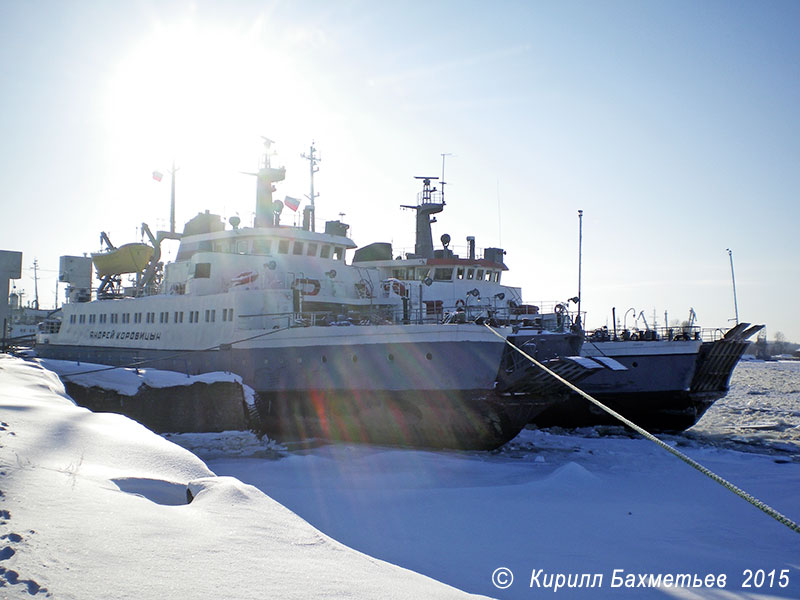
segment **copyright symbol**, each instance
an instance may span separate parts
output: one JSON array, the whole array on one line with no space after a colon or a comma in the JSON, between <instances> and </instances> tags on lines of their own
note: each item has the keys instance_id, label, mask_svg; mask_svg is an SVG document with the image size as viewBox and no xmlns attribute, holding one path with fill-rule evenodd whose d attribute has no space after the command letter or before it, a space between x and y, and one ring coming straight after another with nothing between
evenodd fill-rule
<instances>
[{"instance_id":1,"label":"copyright symbol","mask_svg":"<svg viewBox=\"0 0 800 600\"><path fill-rule=\"evenodd\" d=\"M513 584L513 574L511 570L505 567L501 567L496 569L495 569L492 575L492 582L495 587L499 589L507 589Z\"/></svg>"}]
</instances>

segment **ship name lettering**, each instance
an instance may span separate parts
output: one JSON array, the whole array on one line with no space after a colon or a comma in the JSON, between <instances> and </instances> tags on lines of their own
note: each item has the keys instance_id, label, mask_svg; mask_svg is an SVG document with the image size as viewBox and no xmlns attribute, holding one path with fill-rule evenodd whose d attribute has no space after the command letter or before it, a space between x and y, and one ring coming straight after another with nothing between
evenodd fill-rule
<instances>
[{"instance_id":1,"label":"ship name lettering","mask_svg":"<svg viewBox=\"0 0 800 600\"><path fill-rule=\"evenodd\" d=\"M90 339L114 339L115 335L115 330L101 331L97 331L91 330L89 334Z\"/></svg>"},{"instance_id":2,"label":"ship name lettering","mask_svg":"<svg viewBox=\"0 0 800 600\"><path fill-rule=\"evenodd\" d=\"M105 335L98 335L92 337L107 337L119 340L148 341L156 341L161 339L161 332L127 331L119 331L117 332L111 331L109 332L99 332Z\"/></svg>"}]
</instances>

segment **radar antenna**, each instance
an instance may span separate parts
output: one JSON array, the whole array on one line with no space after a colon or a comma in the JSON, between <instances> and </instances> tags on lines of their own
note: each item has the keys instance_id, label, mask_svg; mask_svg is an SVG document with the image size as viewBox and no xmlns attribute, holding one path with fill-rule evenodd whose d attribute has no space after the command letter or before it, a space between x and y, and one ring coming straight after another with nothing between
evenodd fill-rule
<instances>
[{"instance_id":1,"label":"radar antenna","mask_svg":"<svg viewBox=\"0 0 800 600\"><path fill-rule=\"evenodd\" d=\"M417 194L417 205L401 205L401 207L416 210L416 238L414 258L434 258L431 225L437 220L431 216L442 211L445 204L440 192L430 183L439 179L438 177L416 176L415 179L423 181L423 190Z\"/></svg>"},{"instance_id":2,"label":"radar antenna","mask_svg":"<svg viewBox=\"0 0 800 600\"><path fill-rule=\"evenodd\" d=\"M269 227L277 225L273 210L273 200L272 195L275 190L274 183L285 180L285 167L271 167L270 148L274 141L262 136L265 149L261 165L257 173L243 172L243 174L256 176L257 180L256 200L255 227Z\"/></svg>"}]
</instances>

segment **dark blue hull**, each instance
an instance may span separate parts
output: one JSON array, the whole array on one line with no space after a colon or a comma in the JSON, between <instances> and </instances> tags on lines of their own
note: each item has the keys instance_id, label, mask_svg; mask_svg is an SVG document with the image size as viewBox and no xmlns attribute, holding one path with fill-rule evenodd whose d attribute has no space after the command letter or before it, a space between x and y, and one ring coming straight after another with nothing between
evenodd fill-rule
<instances>
[{"instance_id":1,"label":"dark blue hull","mask_svg":"<svg viewBox=\"0 0 800 600\"><path fill-rule=\"evenodd\" d=\"M304 346L279 348L229 349L191 352L75 346L49 344L38 346L37 351L42 357L123 366L140 361L141 366L195 374L217 371L235 372L256 391L257 429L282 442L318 438L339 441L435 448L486 450L497 448L516 436L535 414L552 404L553 399L526 395L501 395L494 390L497 367L503 348L501 344L459 341L455 342L378 343L353 346Z\"/></svg>"}]
</instances>

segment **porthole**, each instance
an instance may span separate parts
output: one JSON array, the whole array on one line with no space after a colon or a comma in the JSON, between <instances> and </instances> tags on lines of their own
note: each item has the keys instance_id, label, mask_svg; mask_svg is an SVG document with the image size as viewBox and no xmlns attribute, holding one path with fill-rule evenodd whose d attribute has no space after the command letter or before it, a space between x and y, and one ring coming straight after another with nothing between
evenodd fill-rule
<instances>
[{"instance_id":1,"label":"porthole","mask_svg":"<svg viewBox=\"0 0 800 600\"><path fill-rule=\"evenodd\" d=\"M359 358L355 355L353 355L352 360L355 363L357 363L358 359Z\"/></svg>"},{"instance_id":2,"label":"porthole","mask_svg":"<svg viewBox=\"0 0 800 600\"><path fill-rule=\"evenodd\" d=\"M432 360L432 355L431 353L427 353L426 355L426 359L428 360Z\"/></svg>"},{"instance_id":3,"label":"porthole","mask_svg":"<svg viewBox=\"0 0 800 600\"><path fill-rule=\"evenodd\" d=\"M321 358L321 362L324 363L326 363L327 362L327 358L324 354Z\"/></svg>"},{"instance_id":4,"label":"porthole","mask_svg":"<svg viewBox=\"0 0 800 600\"><path fill-rule=\"evenodd\" d=\"M394 361L394 355L390 353L388 356L388 360L391 362Z\"/></svg>"},{"instance_id":5,"label":"porthole","mask_svg":"<svg viewBox=\"0 0 800 600\"><path fill-rule=\"evenodd\" d=\"M634 361L632 364L633 367L638 367L638 362Z\"/></svg>"}]
</instances>

